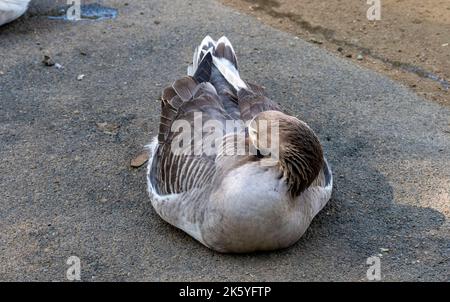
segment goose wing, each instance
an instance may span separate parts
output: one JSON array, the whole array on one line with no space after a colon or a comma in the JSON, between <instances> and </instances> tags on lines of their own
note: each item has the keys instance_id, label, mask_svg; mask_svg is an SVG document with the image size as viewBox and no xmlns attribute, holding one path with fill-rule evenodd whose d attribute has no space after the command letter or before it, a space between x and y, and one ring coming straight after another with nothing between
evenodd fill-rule
<instances>
[{"instance_id":1,"label":"goose wing","mask_svg":"<svg viewBox=\"0 0 450 302\"><path fill-rule=\"evenodd\" d=\"M249 84L247 89L240 89L237 94L240 113L241 119L246 122L252 119L259 113L264 111L273 110L281 111L280 106L266 96L262 87L254 84Z\"/></svg>"},{"instance_id":2,"label":"goose wing","mask_svg":"<svg viewBox=\"0 0 450 302\"><path fill-rule=\"evenodd\" d=\"M302 192L298 198L300 203L311 203L311 219L324 207L331 197L333 184L333 180L332 171L330 166L324 157L324 164L322 169L317 177L309 187L303 192Z\"/></svg>"},{"instance_id":3,"label":"goose wing","mask_svg":"<svg viewBox=\"0 0 450 302\"><path fill-rule=\"evenodd\" d=\"M205 131L205 125L212 121L214 125L225 127L226 120L230 119L214 87L208 82L199 83L195 77L187 76L176 81L172 86L165 89L162 94L160 125L158 137L158 144L151 167L150 180L155 191L160 195L172 194L190 191L194 188L201 188L211 181L216 171L215 158L218 151L213 147L206 152L203 148L203 142L209 138L210 133Z\"/></svg>"}]
</instances>

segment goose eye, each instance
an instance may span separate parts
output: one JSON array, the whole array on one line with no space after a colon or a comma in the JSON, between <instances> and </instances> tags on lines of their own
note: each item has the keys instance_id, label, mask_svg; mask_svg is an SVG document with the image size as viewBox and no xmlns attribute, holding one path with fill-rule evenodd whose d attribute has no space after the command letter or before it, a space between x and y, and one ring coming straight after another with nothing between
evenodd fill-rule
<instances>
[{"instance_id":1,"label":"goose eye","mask_svg":"<svg viewBox=\"0 0 450 302\"><path fill-rule=\"evenodd\" d=\"M257 135L257 131L254 129L250 127L249 128L249 132L251 135L255 135L256 136Z\"/></svg>"}]
</instances>

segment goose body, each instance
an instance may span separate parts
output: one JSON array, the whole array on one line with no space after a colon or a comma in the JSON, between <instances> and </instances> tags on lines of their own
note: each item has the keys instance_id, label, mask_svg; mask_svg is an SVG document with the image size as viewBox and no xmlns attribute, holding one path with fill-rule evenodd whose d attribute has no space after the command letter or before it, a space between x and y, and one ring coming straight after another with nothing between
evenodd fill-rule
<instances>
[{"instance_id":1,"label":"goose body","mask_svg":"<svg viewBox=\"0 0 450 302\"><path fill-rule=\"evenodd\" d=\"M279 249L292 245L303 235L314 217L324 206L330 198L332 189L332 176L330 168L323 155L321 146L313 131L303 122L282 112L278 105L265 96L263 88L256 85L247 83L240 78L235 52L230 42L224 36L215 42L208 35L197 48L187 76L177 80L163 91L159 134L149 146L150 157L147 173L148 189L154 209L167 222L181 229L211 249L222 252L248 252ZM262 144L262 121L277 124L277 149ZM241 121L230 128L227 123ZM194 129L186 135L186 128Z\"/></svg>"},{"instance_id":2,"label":"goose body","mask_svg":"<svg viewBox=\"0 0 450 302\"><path fill-rule=\"evenodd\" d=\"M18 18L22 15L24 14L28 7L30 0L0 0L0 26L4 24L8 23Z\"/></svg>"}]
</instances>

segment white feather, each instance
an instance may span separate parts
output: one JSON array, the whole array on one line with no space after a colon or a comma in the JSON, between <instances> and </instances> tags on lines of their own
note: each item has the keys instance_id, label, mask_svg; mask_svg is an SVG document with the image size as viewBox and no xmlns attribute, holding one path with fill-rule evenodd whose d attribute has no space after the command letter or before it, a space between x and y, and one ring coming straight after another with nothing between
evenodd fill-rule
<instances>
[{"instance_id":1,"label":"white feather","mask_svg":"<svg viewBox=\"0 0 450 302\"><path fill-rule=\"evenodd\" d=\"M200 62L200 56L205 49L209 49L211 47L208 45L212 44L215 49L216 45L216 41L214 41L208 34L202 41L199 46L197 46L194 52L193 57L193 61L192 65L188 66L188 74L189 76L193 76L197 69Z\"/></svg>"},{"instance_id":2,"label":"white feather","mask_svg":"<svg viewBox=\"0 0 450 302\"><path fill-rule=\"evenodd\" d=\"M199 65L201 54L203 58L208 51L213 51L218 44L223 43L227 46L231 48L232 52L235 53L234 49L231 43L228 38L224 36L220 37L218 41L213 40L208 34L202 41L199 46L195 49L193 57L193 64L188 66L187 74L190 76L194 75ZM228 82L238 91L243 88L247 88L247 86L243 80L241 79L238 71L232 62L224 58L220 58L213 56L213 63L216 67L221 73ZM214 45L211 47L210 45Z\"/></svg>"},{"instance_id":3,"label":"white feather","mask_svg":"<svg viewBox=\"0 0 450 302\"><path fill-rule=\"evenodd\" d=\"M224 58L221 58L213 57L213 63L221 73L226 80L238 91L243 88L247 88L247 86L243 80L240 77L239 73L231 62Z\"/></svg>"},{"instance_id":4,"label":"white feather","mask_svg":"<svg viewBox=\"0 0 450 302\"><path fill-rule=\"evenodd\" d=\"M151 143L144 147L150 152L150 155L147 167L147 189L150 196L152 205L160 217L170 224L174 224L173 217L167 216L166 217L164 209L169 207L176 206L177 204L182 198L181 194L175 194L161 195L157 193L150 179L151 169L158 145L158 141L157 137L154 137ZM181 229L199 241L206 245L204 241L201 233L200 226L198 222L194 222L181 215L178 217L176 225Z\"/></svg>"},{"instance_id":5,"label":"white feather","mask_svg":"<svg viewBox=\"0 0 450 302\"><path fill-rule=\"evenodd\" d=\"M16 19L22 15L24 14L28 7L30 0L0 0L0 26L4 24L8 23Z\"/></svg>"}]
</instances>

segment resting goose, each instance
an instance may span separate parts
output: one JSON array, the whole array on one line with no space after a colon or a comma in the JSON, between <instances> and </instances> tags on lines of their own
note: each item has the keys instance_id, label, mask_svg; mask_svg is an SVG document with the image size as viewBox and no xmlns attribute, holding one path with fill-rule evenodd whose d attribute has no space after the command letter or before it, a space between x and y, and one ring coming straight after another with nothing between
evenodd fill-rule
<instances>
[{"instance_id":1,"label":"resting goose","mask_svg":"<svg viewBox=\"0 0 450 302\"><path fill-rule=\"evenodd\" d=\"M235 52L227 38L223 37L216 41L207 36L195 51L192 65L188 67L188 75L177 80L162 92L160 125L158 135L149 146L150 157L147 170L148 189L154 209L167 222L181 229L209 248L217 251L238 253L279 249L292 245L303 235L314 217L324 206L330 198L332 190L332 175L317 137L307 124L283 112L278 105L266 96L262 87L245 82L240 78Z\"/></svg>"},{"instance_id":2,"label":"resting goose","mask_svg":"<svg viewBox=\"0 0 450 302\"><path fill-rule=\"evenodd\" d=\"M27 9L30 0L0 0L0 26L7 23L12 21L24 14Z\"/></svg>"}]
</instances>

